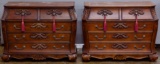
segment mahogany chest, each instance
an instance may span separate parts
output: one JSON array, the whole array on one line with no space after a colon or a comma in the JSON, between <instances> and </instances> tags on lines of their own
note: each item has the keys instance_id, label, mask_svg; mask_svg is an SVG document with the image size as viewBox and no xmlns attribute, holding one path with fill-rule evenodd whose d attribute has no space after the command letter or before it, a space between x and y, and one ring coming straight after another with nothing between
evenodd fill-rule
<instances>
[{"instance_id":1,"label":"mahogany chest","mask_svg":"<svg viewBox=\"0 0 160 64\"><path fill-rule=\"evenodd\" d=\"M145 1L147 2L85 2L85 6L83 18L83 31L84 41L83 52L82 57L84 61L89 61L91 57L92 58L101 59L111 58L114 60L125 60L128 58L139 59L148 58L152 61L155 61L158 57L155 50L155 42L157 31L158 21L155 10L155 5L151 2Z\"/></svg>"},{"instance_id":2,"label":"mahogany chest","mask_svg":"<svg viewBox=\"0 0 160 64\"><path fill-rule=\"evenodd\" d=\"M75 44L76 28L76 22L77 20L74 7L74 2L10 2L4 5L4 13L1 21L2 21L3 34L4 40L4 52L2 58L2 60L7 61L9 61L10 58L21 59L30 58L34 60L44 60L48 58L56 59L69 58L70 61L75 61L76 57L77 57Z\"/></svg>"}]
</instances>

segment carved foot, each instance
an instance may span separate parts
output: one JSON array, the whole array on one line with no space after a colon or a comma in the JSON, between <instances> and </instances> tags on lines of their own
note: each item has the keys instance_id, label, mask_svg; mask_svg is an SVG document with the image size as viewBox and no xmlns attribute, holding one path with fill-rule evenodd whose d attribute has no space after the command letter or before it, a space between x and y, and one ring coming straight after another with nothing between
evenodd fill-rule
<instances>
[{"instance_id":1,"label":"carved foot","mask_svg":"<svg viewBox=\"0 0 160 64\"><path fill-rule=\"evenodd\" d=\"M1 58L2 60L7 62L8 60L9 62L10 56L11 55L7 55L3 54L3 56Z\"/></svg>"},{"instance_id":2,"label":"carved foot","mask_svg":"<svg viewBox=\"0 0 160 64\"><path fill-rule=\"evenodd\" d=\"M90 61L90 55L86 54L82 54L82 57L83 61Z\"/></svg>"},{"instance_id":3,"label":"carved foot","mask_svg":"<svg viewBox=\"0 0 160 64\"><path fill-rule=\"evenodd\" d=\"M68 55L69 59L69 61L76 61L77 55L78 54L70 54L72 55Z\"/></svg>"},{"instance_id":4,"label":"carved foot","mask_svg":"<svg viewBox=\"0 0 160 64\"><path fill-rule=\"evenodd\" d=\"M156 61L158 59L158 55L156 53L154 54L149 55L151 61Z\"/></svg>"}]
</instances>

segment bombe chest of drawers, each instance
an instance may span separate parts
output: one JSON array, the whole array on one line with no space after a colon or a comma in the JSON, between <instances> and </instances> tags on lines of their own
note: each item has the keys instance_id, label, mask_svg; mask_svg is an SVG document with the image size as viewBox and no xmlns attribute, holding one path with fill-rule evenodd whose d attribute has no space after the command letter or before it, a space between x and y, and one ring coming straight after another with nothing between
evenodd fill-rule
<instances>
[{"instance_id":1,"label":"bombe chest of drawers","mask_svg":"<svg viewBox=\"0 0 160 64\"><path fill-rule=\"evenodd\" d=\"M155 5L151 2L147 2L149 1L145 2L85 2L85 6L83 18L83 31L84 41L83 52L82 57L84 61L89 61L91 57L92 58L101 59L111 58L114 60L125 60L128 58L139 59L148 58L152 61L155 61L158 57L155 50L155 42L157 30L158 21L155 10Z\"/></svg>"},{"instance_id":2,"label":"bombe chest of drawers","mask_svg":"<svg viewBox=\"0 0 160 64\"><path fill-rule=\"evenodd\" d=\"M2 60L7 61L9 61L10 58L21 59L30 58L34 60L44 60L48 58L56 59L69 58L70 61L74 61L76 58L75 35L76 37L76 22L77 18L76 18L74 6L74 2L10 2L5 5L4 6L4 13L2 19L3 34L4 40L4 52L2 58Z\"/></svg>"}]
</instances>

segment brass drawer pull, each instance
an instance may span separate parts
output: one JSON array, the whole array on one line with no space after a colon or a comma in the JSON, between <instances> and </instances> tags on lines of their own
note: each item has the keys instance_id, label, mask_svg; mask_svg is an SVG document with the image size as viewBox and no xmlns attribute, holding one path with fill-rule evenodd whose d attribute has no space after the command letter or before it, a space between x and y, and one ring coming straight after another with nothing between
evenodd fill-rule
<instances>
[{"instance_id":1,"label":"brass drawer pull","mask_svg":"<svg viewBox=\"0 0 160 64\"><path fill-rule=\"evenodd\" d=\"M96 44L95 47L97 50L102 50L106 48L105 44L102 48L98 48L98 46Z\"/></svg>"},{"instance_id":2,"label":"brass drawer pull","mask_svg":"<svg viewBox=\"0 0 160 64\"><path fill-rule=\"evenodd\" d=\"M142 38L138 38L136 35L134 37L136 38L134 39L141 40L143 39L147 36L143 35Z\"/></svg>"},{"instance_id":3,"label":"brass drawer pull","mask_svg":"<svg viewBox=\"0 0 160 64\"><path fill-rule=\"evenodd\" d=\"M103 28L99 28L98 25L95 25L95 29L96 28L100 30L103 30Z\"/></svg>"},{"instance_id":4,"label":"brass drawer pull","mask_svg":"<svg viewBox=\"0 0 160 64\"><path fill-rule=\"evenodd\" d=\"M20 28L19 28L15 25L13 25L14 28L18 30L22 29Z\"/></svg>"},{"instance_id":5,"label":"brass drawer pull","mask_svg":"<svg viewBox=\"0 0 160 64\"><path fill-rule=\"evenodd\" d=\"M18 48L15 44L14 48L18 50L22 50L26 48L25 44L24 46L23 44L22 48Z\"/></svg>"},{"instance_id":6,"label":"brass drawer pull","mask_svg":"<svg viewBox=\"0 0 160 64\"><path fill-rule=\"evenodd\" d=\"M146 26L146 24L142 25L144 26L137 28L140 30L144 29Z\"/></svg>"},{"instance_id":7,"label":"brass drawer pull","mask_svg":"<svg viewBox=\"0 0 160 64\"><path fill-rule=\"evenodd\" d=\"M20 40L25 38L27 36L23 35L22 35L21 39L20 37L18 38L15 34L14 37L16 40Z\"/></svg>"},{"instance_id":8,"label":"brass drawer pull","mask_svg":"<svg viewBox=\"0 0 160 64\"><path fill-rule=\"evenodd\" d=\"M99 40L102 40L106 38L106 35L103 36L103 38L100 38L96 35L95 34L95 38Z\"/></svg>"},{"instance_id":9,"label":"brass drawer pull","mask_svg":"<svg viewBox=\"0 0 160 64\"><path fill-rule=\"evenodd\" d=\"M56 28L56 30L59 30L64 28L64 24L63 26L62 24L60 28Z\"/></svg>"},{"instance_id":10,"label":"brass drawer pull","mask_svg":"<svg viewBox=\"0 0 160 64\"><path fill-rule=\"evenodd\" d=\"M59 50L63 49L65 46L61 46L61 48L57 48L56 46L53 46L54 49Z\"/></svg>"},{"instance_id":11,"label":"brass drawer pull","mask_svg":"<svg viewBox=\"0 0 160 64\"><path fill-rule=\"evenodd\" d=\"M53 37L55 40L60 40L65 37L64 36L63 34L60 38L56 38L56 36L54 34Z\"/></svg>"},{"instance_id":12,"label":"brass drawer pull","mask_svg":"<svg viewBox=\"0 0 160 64\"><path fill-rule=\"evenodd\" d=\"M135 46L134 44L134 48L138 50L141 50L145 48L147 46L143 45L142 48L137 48L136 44Z\"/></svg>"}]
</instances>

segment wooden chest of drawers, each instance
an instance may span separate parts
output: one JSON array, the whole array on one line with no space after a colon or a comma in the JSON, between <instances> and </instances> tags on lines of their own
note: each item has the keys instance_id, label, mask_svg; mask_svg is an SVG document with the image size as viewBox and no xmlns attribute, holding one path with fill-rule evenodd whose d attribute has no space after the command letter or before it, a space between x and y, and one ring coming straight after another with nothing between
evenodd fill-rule
<instances>
[{"instance_id":1,"label":"wooden chest of drawers","mask_svg":"<svg viewBox=\"0 0 160 64\"><path fill-rule=\"evenodd\" d=\"M89 61L91 57L92 58L101 59L111 58L114 60L126 60L127 58L140 59L146 58L150 58L151 61L155 61L158 57L155 50L155 42L157 30L158 21L155 10L155 6L153 3L149 2L97 2L85 2L85 6L83 18L83 28L84 44L82 57L84 61Z\"/></svg>"},{"instance_id":2,"label":"wooden chest of drawers","mask_svg":"<svg viewBox=\"0 0 160 64\"><path fill-rule=\"evenodd\" d=\"M75 40L76 32L76 22L77 20L74 8L74 2L10 2L6 4L5 7L4 13L2 18L3 34L5 44L4 48L4 52L2 58L2 60L7 61L11 58L22 59L28 58L32 58L34 60L44 60L47 58L60 59L68 57L70 61L75 61L77 55L76 54Z\"/></svg>"}]
</instances>

